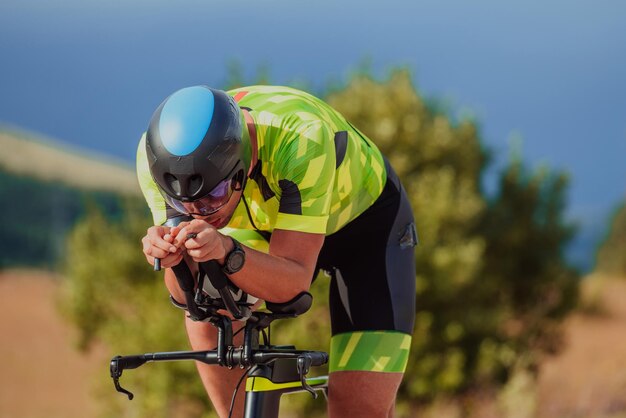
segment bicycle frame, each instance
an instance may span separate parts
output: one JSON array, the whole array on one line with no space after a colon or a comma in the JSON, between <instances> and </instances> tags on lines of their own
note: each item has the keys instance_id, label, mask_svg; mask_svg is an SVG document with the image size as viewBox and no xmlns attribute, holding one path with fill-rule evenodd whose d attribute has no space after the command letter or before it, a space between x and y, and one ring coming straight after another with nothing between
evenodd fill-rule
<instances>
[{"instance_id":1,"label":"bicycle frame","mask_svg":"<svg viewBox=\"0 0 626 418\"><path fill-rule=\"evenodd\" d=\"M284 394L297 393L307 390L302 387L302 382L298 381L298 376L275 376L278 370L282 368L279 360L272 365L275 367L259 366L250 370L246 382L246 393L244 411L244 418L277 418L278 416L281 396ZM306 384L312 389L316 391L321 391L327 398L328 376L321 376L306 379Z\"/></svg>"}]
</instances>

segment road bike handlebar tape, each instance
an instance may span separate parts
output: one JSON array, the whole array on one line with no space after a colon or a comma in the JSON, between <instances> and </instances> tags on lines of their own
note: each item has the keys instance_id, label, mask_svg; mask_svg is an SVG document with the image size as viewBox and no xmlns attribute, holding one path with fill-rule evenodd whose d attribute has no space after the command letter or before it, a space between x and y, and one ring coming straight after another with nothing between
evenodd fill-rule
<instances>
[{"instance_id":1,"label":"road bike handlebar tape","mask_svg":"<svg viewBox=\"0 0 626 418\"><path fill-rule=\"evenodd\" d=\"M305 354L304 355L304 356L309 358L311 362L311 366L321 366L327 363L328 361L328 354L324 352L310 352Z\"/></svg>"}]
</instances>

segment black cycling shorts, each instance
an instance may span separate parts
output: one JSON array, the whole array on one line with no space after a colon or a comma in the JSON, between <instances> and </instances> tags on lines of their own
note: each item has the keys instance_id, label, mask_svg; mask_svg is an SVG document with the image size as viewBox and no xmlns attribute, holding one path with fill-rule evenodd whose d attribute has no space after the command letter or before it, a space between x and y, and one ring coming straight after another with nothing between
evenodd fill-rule
<instances>
[{"instance_id":1,"label":"black cycling shorts","mask_svg":"<svg viewBox=\"0 0 626 418\"><path fill-rule=\"evenodd\" d=\"M333 335L346 332L386 330L412 334L415 314L415 267L414 248L417 243L417 237L413 215L406 193L393 169L386 160L387 180L382 193L372 206L337 232L326 237L318 259L317 267L329 273L331 277L330 296L330 305Z\"/></svg>"}]
</instances>

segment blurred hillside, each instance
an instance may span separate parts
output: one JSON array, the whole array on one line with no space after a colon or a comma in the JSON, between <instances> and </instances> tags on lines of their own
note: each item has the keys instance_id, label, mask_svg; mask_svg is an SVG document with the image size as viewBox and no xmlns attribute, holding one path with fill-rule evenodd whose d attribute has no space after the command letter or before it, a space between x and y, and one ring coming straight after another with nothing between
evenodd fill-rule
<instances>
[{"instance_id":1,"label":"blurred hillside","mask_svg":"<svg viewBox=\"0 0 626 418\"><path fill-rule=\"evenodd\" d=\"M129 195L136 195L140 192L132 166L95 153L84 151L39 135L6 127L0 125L0 147L3 151L0 155L0 169L14 175L37 179L43 182L59 182L73 188L114 192Z\"/></svg>"},{"instance_id":2,"label":"blurred hillside","mask_svg":"<svg viewBox=\"0 0 626 418\"><path fill-rule=\"evenodd\" d=\"M32 266L55 268L64 253L64 244L67 233L87 211L89 207L97 207L110 219L120 218L124 206L138 199L140 191L131 167L98 155L72 149L63 144L33 134L0 127L0 202L0 235L3 239L0 245L0 268L15 266Z\"/></svg>"}]
</instances>

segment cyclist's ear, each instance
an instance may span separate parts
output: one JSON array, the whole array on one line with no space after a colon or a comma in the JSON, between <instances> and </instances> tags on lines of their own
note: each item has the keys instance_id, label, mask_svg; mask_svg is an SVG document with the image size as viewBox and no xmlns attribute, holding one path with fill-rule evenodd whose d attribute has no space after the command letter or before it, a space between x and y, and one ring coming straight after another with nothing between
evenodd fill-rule
<instances>
[{"instance_id":1,"label":"cyclist's ear","mask_svg":"<svg viewBox=\"0 0 626 418\"><path fill-rule=\"evenodd\" d=\"M245 175L244 170L239 170L235 175L233 178L235 185L233 189L233 191L239 191L243 190Z\"/></svg>"}]
</instances>

